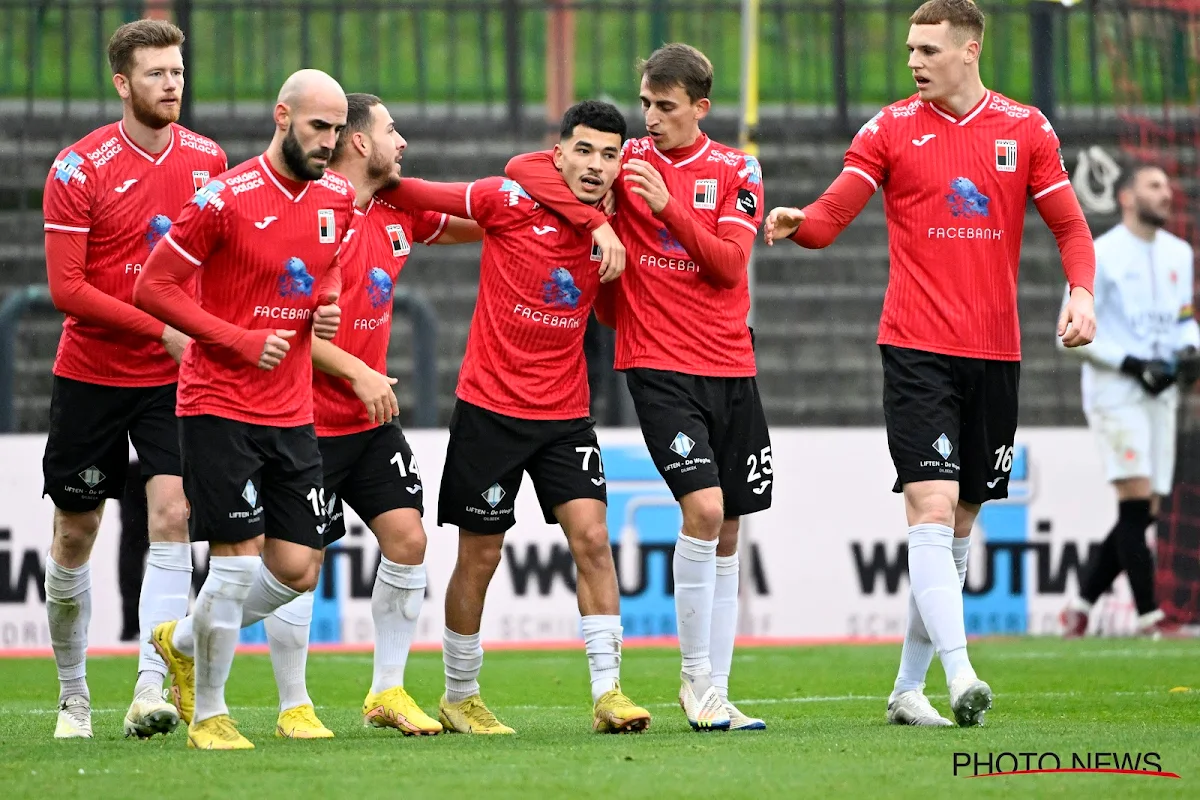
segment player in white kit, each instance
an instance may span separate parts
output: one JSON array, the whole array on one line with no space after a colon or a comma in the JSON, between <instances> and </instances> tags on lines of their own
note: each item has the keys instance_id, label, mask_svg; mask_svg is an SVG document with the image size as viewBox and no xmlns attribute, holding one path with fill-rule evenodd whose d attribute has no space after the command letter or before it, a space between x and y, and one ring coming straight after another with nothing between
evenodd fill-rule
<instances>
[{"instance_id":1,"label":"player in white kit","mask_svg":"<svg viewBox=\"0 0 1200 800\"><path fill-rule=\"evenodd\" d=\"M1123 222L1096 239L1095 303L1098 334L1091 344L1072 350L1084 359L1082 370L1083 408L1098 442L1107 477L1117 491L1118 519L1096 557L1080 577L1080 597L1071 601L1060 615L1065 637L1085 636L1093 605L1123 571L1127 575L1138 612L1138 633L1157 635L1173 633L1178 627L1165 618L1155 599L1153 558L1146 542L1146 531L1157 515L1160 499L1171 492L1175 460L1177 411L1180 400L1180 385L1192 382L1199 365L1200 330L1193 316L1193 251L1187 242L1163 230L1171 211L1172 193L1166 173L1155 165L1139 164L1125 171L1118 188Z\"/></svg>"}]
</instances>

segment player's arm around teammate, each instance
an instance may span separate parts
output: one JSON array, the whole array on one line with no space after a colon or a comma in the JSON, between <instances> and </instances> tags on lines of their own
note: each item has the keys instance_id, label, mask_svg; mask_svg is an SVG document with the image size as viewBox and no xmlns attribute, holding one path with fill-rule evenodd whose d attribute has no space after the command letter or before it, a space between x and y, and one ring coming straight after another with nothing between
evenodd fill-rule
<instances>
[{"instance_id":1,"label":"player's arm around teammate","mask_svg":"<svg viewBox=\"0 0 1200 800\"><path fill-rule=\"evenodd\" d=\"M444 646L447 691L440 704L441 722L452 732L511 733L482 702L478 681L483 656L480 629L486 591L501 558L504 534L514 523L515 500L524 473L531 475L546 523L562 526L578 571L577 597L592 680L593 728L604 733L645 729L650 714L632 704L619 688L621 631L618 587L606 522L606 492L601 455L590 416L582 331L600 283L618 278L621 263L603 263L589 236L567 226L567 219L535 204L519 183L501 178L487 178L465 186L440 186L404 179L398 203L471 216L485 228L479 295L458 388L439 500L438 522L459 527L458 555L446 594ZM564 117L554 159L579 205L599 203L616 178L625 122L610 104L587 101L571 108Z\"/></svg>"},{"instance_id":2,"label":"player's arm around teammate","mask_svg":"<svg viewBox=\"0 0 1200 800\"><path fill-rule=\"evenodd\" d=\"M391 333L393 288L407 262L412 243L441 244L477 241L483 233L475 222L447 215L396 208L377 194L400 183L401 164L407 145L381 98L356 92L347 96L347 121L329 164L355 187L355 224L339 256L344 282L340 303L344 319L333 341L314 340L312 352L314 418L322 460L328 521L322 541L326 548L346 534L344 506L352 508L376 536L381 556L372 594L371 608L375 634L374 668L371 686L362 705L364 724L394 728L409 736L439 734L443 727L423 711L405 689L405 665L416 630L426 588L423 482L417 461L395 416L399 409L387 372L387 352ZM318 720L307 691L304 671L313 609L310 592L279 609L265 622L280 698L279 733L295 738L326 738L333 734Z\"/></svg>"},{"instance_id":3,"label":"player's arm around teammate","mask_svg":"<svg viewBox=\"0 0 1200 800\"><path fill-rule=\"evenodd\" d=\"M625 143L622 175L617 184L617 233L629 249L630 271L614 292L602 292L596 306L598 319L616 329L616 369L624 371L649 452L680 505L683 524L675 552L676 604L682 659L681 706L694 729L763 730L766 722L743 714L727 697L737 623L739 517L770 508L773 485L769 432L757 388L752 336L745 322L749 307L747 262L762 216L762 170L756 158L711 140L699 127L711 109L712 65L702 53L686 44L669 44L642 62L639 95L648 136ZM570 196L542 153L510 160L506 173L528 188L535 199L567 216Z\"/></svg>"}]
</instances>

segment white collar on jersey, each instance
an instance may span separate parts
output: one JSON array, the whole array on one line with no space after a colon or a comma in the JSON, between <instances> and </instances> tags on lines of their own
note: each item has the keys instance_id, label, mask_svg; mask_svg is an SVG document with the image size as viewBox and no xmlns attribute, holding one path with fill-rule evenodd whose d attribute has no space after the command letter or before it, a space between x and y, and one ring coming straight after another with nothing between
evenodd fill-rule
<instances>
[{"instance_id":1,"label":"white collar on jersey","mask_svg":"<svg viewBox=\"0 0 1200 800\"><path fill-rule=\"evenodd\" d=\"M929 108L952 124L960 126L964 126L981 113L990 103L992 93L987 89L983 98L973 110L960 119L958 119L940 109L934 103L925 103Z\"/></svg>"},{"instance_id":2,"label":"white collar on jersey","mask_svg":"<svg viewBox=\"0 0 1200 800\"><path fill-rule=\"evenodd\" d=\"M134 143L127 134L123 126L123 122L118 121L118 127L119 133L128 147L134 152L149 161L155 165L161 165L173 148L174 142L174 125L171 126L171 139L168 145L156 159L156 158Z\"/></svg>"},{"instance_id":3,"label":"white collar on jersey","mask_svg":"<svg viewBox=\"0 0 1200 800\"><path fill-rule=\"evenodd\" d=\"M305 181L304 189L299 194L295 195L279 182L272 169L265 160L264 155L260 154L258 158L262 170L268 179L290 200L294 203L298 203L305 195L313 183L312 181Z\"/></svg>"},{"instance_id":4,"label":"white collar on jersey","mask_svg":"<svg viewBox=\"0 0 1200 800\"><path fill-rule=\"evenodd\" d=\"M699 148L695 154L677 163L673 161L660 151L657 147L652 145L654 152L664 161L668 164L679 168L691 163L707 152L711 145L711 140L707 135L702 132L701 135L704 139L703 145Z\"/></svg>"}]
</instances>

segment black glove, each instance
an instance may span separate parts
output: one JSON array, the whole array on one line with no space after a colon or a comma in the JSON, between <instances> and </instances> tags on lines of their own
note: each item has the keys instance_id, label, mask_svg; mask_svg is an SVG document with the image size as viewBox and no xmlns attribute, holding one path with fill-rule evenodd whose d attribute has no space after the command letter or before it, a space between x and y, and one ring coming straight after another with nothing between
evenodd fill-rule
<instances>
[{"instance_id":1,"label":"black glove","mask_svg":"<svg viewBox=\"0 0 1200 800\"><path fill-rule=\"evenodd\" d=\"M1176 373L1179 384L1189 385L1200 379L1200 351L1190 346L1176 353L1177 365Z\"/></svg>"},{"instance_id":2,"label":"black glove","mask_svg":"<svg viewBox=\"0 0 1200 800\"><path fill-rule=\"evenodd\" d=\"M1165 361L1156 359L1150 360L1144 360L1131 356L1126 356L1121 365L1121 372L1126 374L1138 381L1148 394L1156 397L1176 382L1176 375Z\"/></svg>"}]
</instances>

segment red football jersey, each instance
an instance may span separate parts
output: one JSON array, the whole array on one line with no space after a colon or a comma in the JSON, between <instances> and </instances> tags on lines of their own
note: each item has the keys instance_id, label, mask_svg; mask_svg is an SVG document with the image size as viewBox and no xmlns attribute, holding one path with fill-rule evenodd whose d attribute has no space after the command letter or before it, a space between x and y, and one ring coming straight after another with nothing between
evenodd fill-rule
<instances>
[{"instance_id":1,"label":"red football jersey","mask_svg":"<svg viewBox=\"0 0 1200 800\"><path fill-rule=\"evenodd\" d=\"M353 224L354 189L342 176L327 170L320 181L297 183L278 174L262 154L209 181L190 201L164 240L182 257L199 268L197 292L202 310L243 329L297 329L282 363L271 371L261 370L227 349L195 341L187 348L179 371L178 416L211 415L256 424L289 427L313 423L311 336L312 311L321 303L322 285L335 265L339 246Z\"/></svg>"},{"instance_id":2,"label":"red football jersey","mask_svg":"<svg viewBox=\"0 0 1200 800\"><path fill-rule=\"evenodd\" d=\"M172 123L170 144L156 156L143 151L127 135L119 121L99 128L65 149L56 157L45 184L43 206L46 231L80 234L88 237L83 276L91 286L130 305L134 283L148 255L169 229L186 201L211 178L227 170L226 155L215 142ZM167 385L177 380L178 366L159 340L85 323L68 315L64 321L53 370L58 376L95 384L130 387Z\"/></svg>"},{"instance_id":3,"label":"red football jersey","mask_svg":"<svg viewBox=\"0 0 1200 800\"><path fill-rule=\"evenodd\" d=\"M591 235L578 230L554 213L534 202L518 183L498 176L475 181L467 188L466 205L467 214L485 230L481 260L479 290L457 388L458 398L506 416L528 419L554 420L587 417L590 412L590 397L583 340L589 316L599 285L600 252L593 248Z\"/></svg>"},{"instance_id":4,"label":"red football jersey","mask_svg":"<svg viewBox=\"0 0 1200 800\"><path fill-rule=\"evenodd\" d=\"M338 303L341 308L341 322L333 343L384 375L387 371L387 352L391 334L393 287L410 254L412 243L432 244L443 233L449 216L439 213L399 209L374 197L364 212L356 208L352 234L343 246L339 259L342 276L342 290ZM315 425L318 436L336 436L352 434L372 428L366 409L353 391L348 381L314 370L314 401Z\"/></svg>"},{"instance_id":5,"label":"red football jersey","mask_svg":"<svg viewBox=\"0 0 1200 800\"><path fill-rule=\"evenodd\" d=\"M734 289L722 289L702 280L699 267L642 198L632 193L623 173L616 183L619 199L615 230L627 250L627 268L617 283L615 369L648 368L714 377L743 377L757 374L747 321L750 302L747 276ZM683 203L703 229L717 235L722 225L738 225L756 233L763 219L763 189L761 168L756 158L712 141L703 134L692 147L673 152L671 158L659 151L649 137L626 140L622 153L622 164L633 158L647 160L661 173L674 203Z\"/></svg>"},{"instance_id":6,"label":"red football jersey","mask_svg":"<svg viewBox=\"0 0 1200 800\"><path fill-rule=\"evenodd\" d=\"M1004 360L1020 360L1020 331L1017 306L1017 277L1027 198L1037 199L1070 187L1057 136L1041 112L989 91L976 107L959 120L915 96L884 109L861 128L845 157L845 168L883 191L889 241L890 273L877 342L949 355Z\"/></svg>"}]
</instances>

